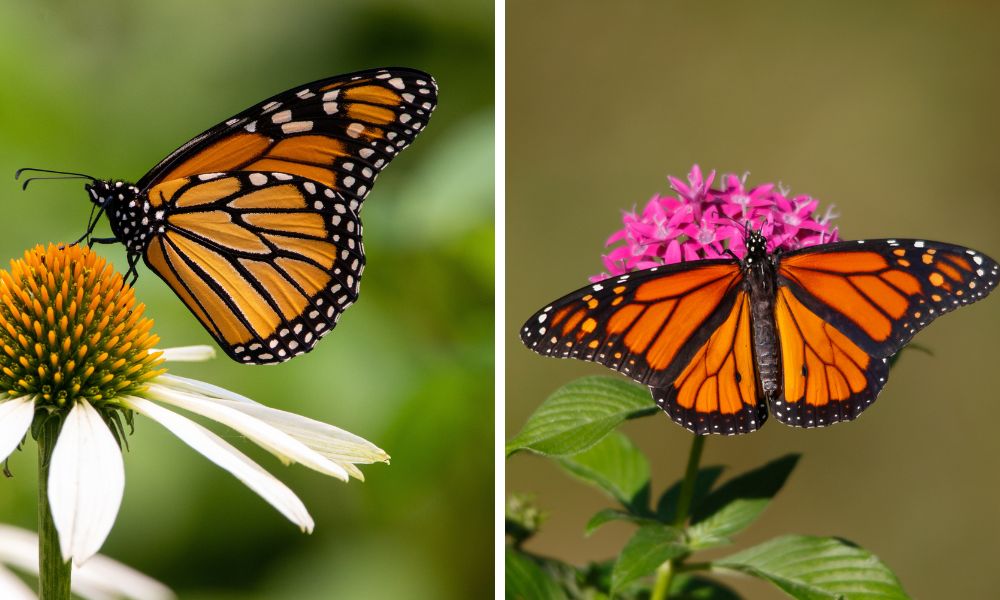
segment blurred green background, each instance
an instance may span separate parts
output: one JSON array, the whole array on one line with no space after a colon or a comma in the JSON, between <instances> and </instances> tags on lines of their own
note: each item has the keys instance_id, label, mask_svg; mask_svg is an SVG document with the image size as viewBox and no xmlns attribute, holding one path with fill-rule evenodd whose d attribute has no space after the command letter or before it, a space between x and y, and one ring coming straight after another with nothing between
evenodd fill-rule
<instances>
[{"instance_id":1,"label":"blurred green background","mask_svg":"<svg viewBox=\"0 0 1000 600\"><path fill-rule=\"evenodd\" d=\"M372 440L392 455L392 464L365 466L366 482L344 484L300 467L288 468L224 428L214 428L298 492L317 522L315 534L306 537L251 491L153 423L139 417L126 459L127 483L122 511L103 552L168 583L184 598L378 598L467 599L492 589L493 422L493 3L486 1L365 1L143 2L108 1L0 3L0 177L4 210L0 219L0 257L15 257L35 243L76 239L86 227L90 204L80 182L36 182L24 193L13 179L14 169L27 166L82 171L96 176L135 179L185 140L272 94L325 76L378 66L411 66L431 72L440 85L440 105L425 133L385 171L367 201L363 215L368 262L360 301L312 353L275 367L241 367L223 356L207 364L173 366L172 372L215 383L271 405L328 421ZM168 288L143 266L137 288L164 346L213 342ZM30 443L9 461L15 478L0 482L0 520L34 529L35 445ZM97 250L125 270L122 246L102 246Z\"/></svg>"},{"instance_id":2,"label":"blurred green background","mask_svg":"<svg viewBox=\"0 0 1000 600\"><path fill-rule=\"evenodd\" d=\"M669 193L666 174L684 177L692 165L740 174L749 170L751 184L773 181L837 206L842 237L921 237L963 244L1000 258L1000 193L995 180L1000 152L1000 82L996 75L1000 44L1000 5L984 2L724 2L542 3L507 0L506 239L506 432L511 437L546 395L578 375L611 372L595 364L542 358L523 348L516 337L521 322L546 303L586 283L588 276L600 272L604 239L621 225L621 211L643 206L654 193ZM708 440L702 464L725 464L737 472L793 451L805 453L797 471L767 512L738 542L741 548L785 532L843 536L875 552L900 576L909 593L918 598L996 598L995 558L1000 550L1000 398L996 385L1000 323L1000 298L994 297L940 320L915 338L935 354L904 354L879 401L857 421L821 430L796 430L772 421L752 436ZM617 555L633 528L617 522L584 539L585 520L611 501L567 477L553 462L518 454L507 463L507 491L533 492L550 518L526 549L579 563ZM690 436L664 416L627 424L625 429L652 458L654 495L683 474ZM735 582L751 598L785 597L761 583Z\"/></svg>"}]
</instances>

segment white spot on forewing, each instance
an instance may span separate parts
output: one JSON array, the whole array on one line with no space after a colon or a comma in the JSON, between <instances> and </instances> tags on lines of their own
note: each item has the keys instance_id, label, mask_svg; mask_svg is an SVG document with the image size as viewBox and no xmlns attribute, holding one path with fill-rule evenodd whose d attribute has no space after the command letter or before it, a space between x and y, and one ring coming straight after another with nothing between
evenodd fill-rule
<instances>
[{"instance_id":1,"label":"white spot on forewing","mask_svg":"<svg viewBox=\"0 0 1000 600\"><path fill-rule=\"evenodd\" d=\"M353 138L357 138L363 133L364 129L364 125L357 123L351 123L346 129L349 136Z\"/></svg>"},{"instance_id":2,"label":"white spot on forewing","mask_svg":"<svg viewBox=\"0 0 1000 600\"><path fill-rule=\"evenodd\" d=\"M267 176L261 173L251 173L249 176L249 180L252 184L257 186L264 185L267 181Z\"/></svg>"},{"instance_id":3,"label":"white spot on forewing","mask_svg":"<svg viewBox=\"0 0 1000 600\"><path fill-rule=\"evenodd\" d=\"M312 130L313 126L313 121L298 121L283 124L281 127L282 131L287 134L308 131Z\"/></svg>"},{"instance_id":4,"label":"white spot on forewing","mask_svg":"<svg viewBox=\"0 0 1000 600\"><path fill-rule=\"evenodd\" d=\"M277 124L290 122L292 118L292 112L289 110L282 110L284 111L276 112L271 118L273 123Z\"/></svg>"},{"instance_id":5,"label":"white spot on forewing","mask_svg":"<svg viewBox=\"0 0 1000 600\"><path fill-rule=\"evenodd\" d=\"M389 80L387 83L393 87L400 90L405 88L405 85L402 79L398 77Z\"/></svg>"},{"instance_id":6,"label":"white spot on forewing","mask_svg":"<svg viewBox=\"0 0 1000 600\"><path fill-rule=\"evenodd\" d=\"M923 241L915 241L913 245L914 247L918 248L922 248L925 246L925 242Z\"/></svg>"}]
</instances>

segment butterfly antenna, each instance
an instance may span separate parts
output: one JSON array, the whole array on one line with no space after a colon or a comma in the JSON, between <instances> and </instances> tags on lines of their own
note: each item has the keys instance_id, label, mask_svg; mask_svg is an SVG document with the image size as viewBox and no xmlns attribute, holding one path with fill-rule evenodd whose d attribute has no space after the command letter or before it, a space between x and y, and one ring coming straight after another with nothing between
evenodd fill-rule
<instances>
[{"instance_id":1,"label":"butterfly antenna","mask_svg":"<svg viewBox=\"0 0 1000 600\"><path fill-rule=\"evenodd\" d=\"M91 181L96 181L96 178L86 174L33 168L20 168L15 173L15 180L19 179L22 173L26 172L49 173L47 174L59 175L54 177L32 177L25 179L22 186L22 190L26 190L30 182L36 180L78 179L88 179Z\"/></svg>"}]
</instances>

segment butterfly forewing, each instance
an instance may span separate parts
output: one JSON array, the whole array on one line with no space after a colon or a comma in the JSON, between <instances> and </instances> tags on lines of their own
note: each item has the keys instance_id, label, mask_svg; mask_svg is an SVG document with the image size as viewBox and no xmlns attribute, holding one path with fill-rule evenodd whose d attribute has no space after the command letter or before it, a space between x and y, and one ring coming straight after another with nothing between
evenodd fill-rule
<instances>
[{"instance_id":1,"label":"butterfly forewing","mask_svg":"<svg viewBox=\"0 0 1000 600\"><path fill-rule=\"evenodd\" d=\"M998 263L981 253L961 246L921 240L891 239L844 242L806 248L781 257L779 267L779 285L787 286L798 299L815 314L841 331L864 351L878 358L891 357L920 330L938 316L984 297L996 286L998 279Z\"/></svg>"},{"instance_id":2,"label":"butterfly forewing","mask_svg":"<svg viewBox=\"0 0 1000 600\"><path fill-rule=\"evenodd\" d=\"M137 185L144 191L160 182L208 173L239 171L284 172L310 179L361 201L370 190L378 173L403 149L409 145L426 124L436 104L438 87L430 75L413 69L393 68L364 71L330 78L294 88L259 103L198 136L167 157L142 178Z\"/></svg>"},{"instance_id":3,"label":"butterfly forewing","mask_svg":"<svg viewBox=\"0 0 1000 600\"><path fill-rule=\"evenodd\" d=\"M144 261L168 283L229 355L240 362L259 364L279 362L308 351L334 326L344 310L356 300L364 261L360 222L349 201L333 189L304 178L283 173L236 172L217 176L182 178L154 186L151 196L158 199L157 205L166 215L163 227L147 247Z\"/></svg>"},{"instance_id":4,"label":"butterfly forewing","mask_svg":"<svg viewBox=\"0 0 1000 600\"><path fill-rule=\"evenodd\" d=\"M739 263L728 259L683 264L615 277L585 287L551 304L534 315L522 328L521 339L530 349L545 355L575 358L597 362L619 371L646 385L659 386L670 384L698 349L729 315L735 300L741 279Z\"/></svg>"}]
</instances>

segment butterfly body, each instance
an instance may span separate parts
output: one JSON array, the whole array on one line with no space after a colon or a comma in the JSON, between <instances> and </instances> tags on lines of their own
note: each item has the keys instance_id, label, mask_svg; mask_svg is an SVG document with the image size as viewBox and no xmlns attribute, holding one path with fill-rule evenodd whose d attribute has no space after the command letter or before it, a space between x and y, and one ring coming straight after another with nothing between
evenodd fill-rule
<instances>
[{"instance_id":1,"label":"butterfly body","mask_svg":"<svg viewBox=\"0 0 1000 600\"><path fill-rule=\"evenodd\" d=\"M752 334L754 360L761 393L767 397L774 397L780 390L780 381L781 367L777 333L773 315L776 296L776 258L767 253L766 240L758 232L750 232L746 243L747 254L741 265L744 273L745 281L744 287L748 292L753 325Z\"/></svg>"},{"instance_id":2,"label":"butterfly body","mask_svg":"<svg viewBox=\"0 0 1000 600\"><path fill-rule=\"evenodd\" d=\"M134 184L119 180L94 180L85 187L93 203L109 218L113 239L88 239L92 242L120 242L126 247L131 273L140 259L167 283L230 357L245 364L278 363L308 351L335 326L344 310L356 300L365 263L359 212L380 171L424 129L436 105L437 87L431 75L409 68L384 68L331 77L282 92L205 131L173 151Z\"/></svg>"},{"instance_id":3,"label":"butterfly body","mask_svg":"<svg viewBox=\"0 0 1000 600\"><path fill-rule=\"evenodd\" d=\"M85 186L93 203L107 213L114 238L124 244L129 255L141 256L149 242L151 232L160 232L164 215L156 216L149 201L135 185L121 180L98 180Z\"/></svg>"},{"instance_id":4,"label":"butterfly body","mask_svg":"<svg viewBox=\"0 0 1000 600\"><path fill-rule=\"evenodd\" d=\"M799 427L818 427L853 419L873 403L888 377L888 359L938 315L983 298L998 284L1000 266L990 258L969 248L924 240L865 240L822 245L769 255L763 235L749 233L745 258L693 261L624 274L581 288L537 312L522 328L521 339L530 349L545 355L599 362L649 386L656 403L677 423L698 434L736 434L756 431L771 414L786 424Z\"/></svg>"}]
</instances>

